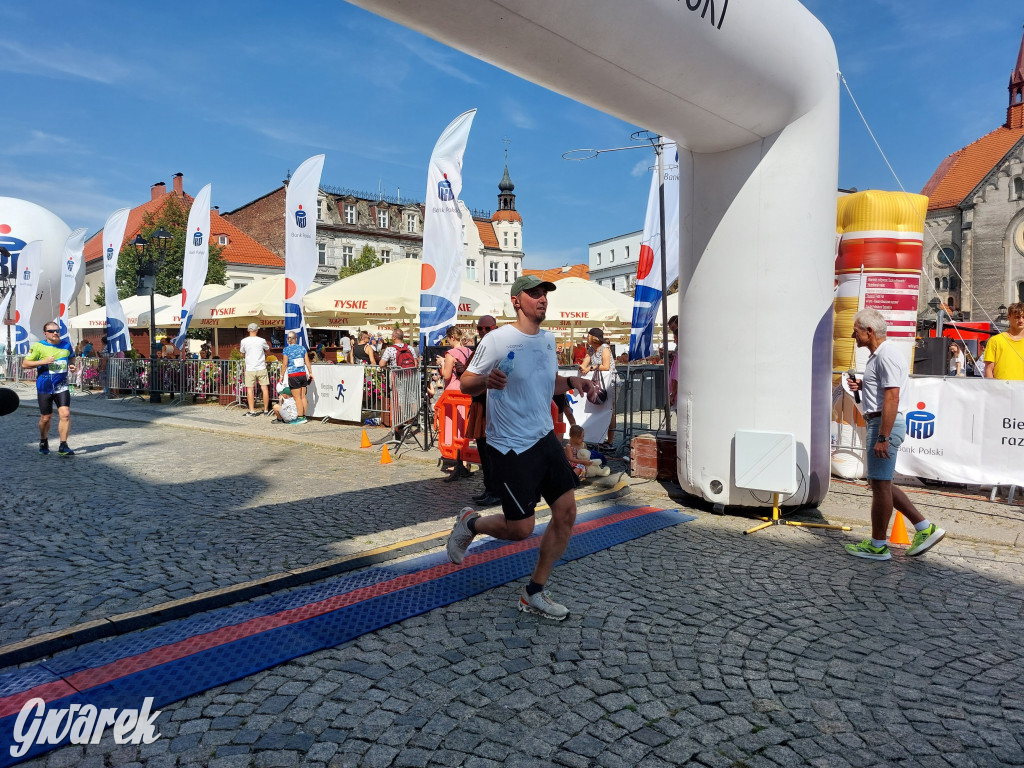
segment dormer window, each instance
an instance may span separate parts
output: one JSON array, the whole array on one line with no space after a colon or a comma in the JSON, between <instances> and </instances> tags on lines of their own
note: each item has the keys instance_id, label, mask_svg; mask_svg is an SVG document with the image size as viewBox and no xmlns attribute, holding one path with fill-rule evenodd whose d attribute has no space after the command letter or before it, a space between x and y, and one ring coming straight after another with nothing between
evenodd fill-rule
<instances>
[{"instance_id":1,"label":"dormer window","mask_svg":"<svg viewBox=\"0 0 1024 768\"><path fill-rule=\"evenodd\" d=\"M378 227L383 229L387 229L389 225L389 213L387 209L378 209L377 212Z\"/></svg>"},{"instance_id":2,"label":"dormer window","mask_svg":"<svg viewBox=\"0 0 1024 768\"><path fill-rule=\"evenodd\" d=\"M223 246L227 246L229 242L229 236L223 234L218 236L218 245Z\"/></svg>"},{"instance_id":3,"label":"dormer window","mask_svg":"<svg viewBox=\"0 0 1024 768\"><path fill-rule=\"evenodd\" d=\"M356 223L356 208L355 204L346 203L344 206L344 216L346 224L353 225Z\"/></svg>"}]
</instances>

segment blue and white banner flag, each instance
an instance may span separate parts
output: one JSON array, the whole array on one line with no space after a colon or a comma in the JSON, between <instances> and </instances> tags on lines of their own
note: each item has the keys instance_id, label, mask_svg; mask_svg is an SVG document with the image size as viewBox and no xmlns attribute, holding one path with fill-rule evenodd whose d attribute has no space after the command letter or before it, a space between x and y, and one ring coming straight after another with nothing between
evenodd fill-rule
<instances>
[{"instance_id":1,"label":"blue and white banner flag","mask_svg":"<svg viewBox=\"0 0 1024 768\"><path fill-rule=\"evenodd\" d=\"M462 187L462 173L463 157L476 110L472 109L460 115L448 125L438 140L430 157L424 219L420 312L420 349L422 354L424 347L439 344L449 326L456 324L464 262L462 226L462 218L458 203Z\"/></svg>"},{"instance_id":2,"label":"blue and white banner flag","mask_svg":"<svg viewBox=\"0 0 1024 768\"><path fill-rule=\"evenodd\" d=\"M630 340L629 360L648 358L652 353L653 345L652 339L662 295L662 267L658 169L656 165L652 175L635 287L633 316ZM668 288L679 276L679 166L678 149L675 142L665 141L662 150L662 168L664 179L665 231L666 256L664 285Z\"/></svg>"},{"instance_id":3,"label":"blue and white banner flag","mask_svg":"<svg viewBox=\"0 0 1024 768\"><path fill-rule=\"evenodd\" d=\"M285 333L296 331L299 344L308 348L302 305L304 297L316 274L318 263L318 254L316 238L317 202L325 155L321 154L312 157L303 162L292 176L288 184L286 194L285 253Z\"/></svg>"},{"instance_id":4,"label":"blue and white banner flag","mask_svg":"<svg viewBox=\"0 0 1024 768\"><path fill-rule=\"evenodd\" d=\"M182 349L186 339L190 322L208 271L209 252L211 184L206 184L194 198L189 214L187 226L183 267L181 321L179 332L172 342L176 348Z\"/></svg>"},{"instance_id":5,"label":"blue and white banner flag","mask_svg":"<svg viewBox=\"0 0 1024 768\"><path fill-rule=\"evenodd\" d=\"M130 332L127 327L126 318L120 302L116 281L116 274L118 261L130 212L130 208L123 208L111 214L107 220L101 235L101 245L103 262L106 315L106 330L108 350L112 352L128 352L131 348Z\"/></svg>"},{"instance_id":6,"label":"blue and white banner flag","mask_svg":"<svg viewBox=\"0 0 1024 768\"><path fill-rule=\"evenodd\" d=\"M35 303L41 271L43 240L35 240L30 242L23 248L19 257L16 279L14 354L24 355L29 352L31 343L29 323Z\"/></svg>"},{"instance_id":7,"label":"blue and white banner flag","mask_svg":"<svg viewBox=\"0 0 1024 768\"><path fill-rule=\"evenodd\" d=\"M88 228L79 228L72 232L65 243L63 264L61 273L60 300L59 312L57 320L60 328L61 340L70 343L70 337L67 325L69 314L69 307L84 283L84 274L82 270L84 243Z\"/></svg>"}]
</instances>

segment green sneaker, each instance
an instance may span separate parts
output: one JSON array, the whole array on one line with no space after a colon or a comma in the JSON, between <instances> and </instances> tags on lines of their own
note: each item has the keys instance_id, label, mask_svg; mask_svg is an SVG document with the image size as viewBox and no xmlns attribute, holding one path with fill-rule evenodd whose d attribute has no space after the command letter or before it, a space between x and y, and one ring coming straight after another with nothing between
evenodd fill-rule
<instances>
[{"instance_id":1,"label":"green sneaker","mask_svg":"<svg viewBox=\"0 0 1024 768\"><path fill-rule=\"evenodd\" d=\"M942 540L946 532L934 524L930 524L926 529L916 532L913 538L911 545L905 554L911 557L920 555Z\"/></svg>"},{"instance_id":2,"label":"green sneaker","mask_svg":"<svg viewBox=\"0 0 1024 768\"><path fill-rule=\"evenodd\" d=\"M870 538L855 544L849 544L845 545L846 552L854 556L870 559L879 560L887 560L891 558L889 548L885 545L878 547L872 546Z\"/></svg>"}]
</instances>

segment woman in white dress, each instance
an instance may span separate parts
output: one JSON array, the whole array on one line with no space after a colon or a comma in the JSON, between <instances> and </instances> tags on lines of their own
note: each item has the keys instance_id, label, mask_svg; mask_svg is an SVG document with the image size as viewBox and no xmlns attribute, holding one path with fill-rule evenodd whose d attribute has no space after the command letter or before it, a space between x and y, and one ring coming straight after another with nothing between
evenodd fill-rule
<instances>
[{"instance_id":1,"label":"woman in white dress","mask_svg":"<svg viewBox=\"0 0 1024 768\"><path fill-rule=\"evenodd\" d=\"M608 395L607 403L610 413L610 418L606 441L597 447L600 451L612 451L616 423L614 408L614 365L610 347L604 340L603 330L595 327L589 330L587 353L580 366L581 376L591 377L595 371L600 371L601 382Z\"/></svg>"}]
</instances>

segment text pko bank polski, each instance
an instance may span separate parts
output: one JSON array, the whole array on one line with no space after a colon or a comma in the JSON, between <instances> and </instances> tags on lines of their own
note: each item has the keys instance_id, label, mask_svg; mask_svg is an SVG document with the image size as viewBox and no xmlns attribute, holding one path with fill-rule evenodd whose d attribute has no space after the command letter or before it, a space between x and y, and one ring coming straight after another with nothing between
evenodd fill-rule
<instances>
[{"instance_id":1,"label":"text pko bank polski","mask_svg":"<svg viewBox=\"0 0 1024 768\"><path fill-rule=\"evenodd\" d=\"M108 708L98 709L92 704L83 705L73 704L67 707L46 709L43 698L33 698L26 702L15 721L13 735L16 746L9 747L11 756L16 758L24 756L33 744L60 744L68 737L72 744L98 744L106 727L112 726L115 744L127 744L154 743L161 735L155 732L155 721L162 711L152 712L153 697L145 697L141 710Z\"/></svg>"}]
</instances>

